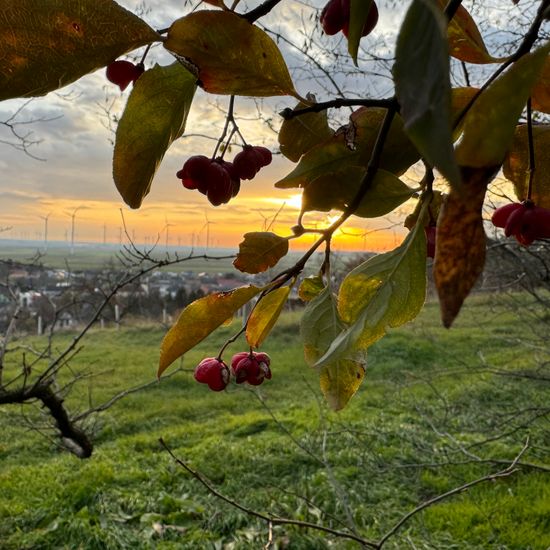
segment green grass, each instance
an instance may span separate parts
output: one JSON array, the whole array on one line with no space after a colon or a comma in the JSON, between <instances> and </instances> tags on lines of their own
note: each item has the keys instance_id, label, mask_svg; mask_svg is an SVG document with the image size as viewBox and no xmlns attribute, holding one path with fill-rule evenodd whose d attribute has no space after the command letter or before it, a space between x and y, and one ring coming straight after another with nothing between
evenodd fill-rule
<instances>
[{"instance_id":1,"label":"green grass","mask_svg":"<svg viewBox=\"0 0 550 550\"><path fill-rule=\"evenodd\" d=\"M487 463L469 463L459 446L484 458L513 460L529 434L530 446L523 461L548 465L549 423L543 417L530 423L531 411L548 407L548 387L534 380L514 378L491 371L533 367L541 359L534 348L522 345L534 332L510 310L474 297L451 332L440 327L435 306L430 304L416 322L385 337L370 350L366 380L347 408L339 413L328 412L320 397L316 373L304 365L297 335L298 314L287 314L267 341L264 350L271 354L274 378L256 391L234 385L216 395L193 381L191 371L200 358L213 354L236 327L225 327L184 357L187 370L142 392L127 397L95 419L95 453L86 462L56 450L48 440L27 428L17 407L0 409L0 549L214 548L258 549L267 542L267 527L215 498L171 460L157 442L162 436L175 453L204 474L219 491L254 509L343 529L352 519L360 535L376 540L404 514L426 499L506 466ZM421 513L405 525L384 548L546 550L550 545L550 476L531 467L499 481L481 484ZM78 383L66 400L73 411L83 407L90 396L95 405L119 390L153 379L162 331L151 326L117 331L97 331L90 334L73 364L80 373L97 374ZM318 532L290 527L275 527L276 548L304 549L355 548L359 545ZM475 444L514 428L513 433L482 445ZM65 335L53 344L62 347L71 335Z\"/></svg>"}]
</instances>

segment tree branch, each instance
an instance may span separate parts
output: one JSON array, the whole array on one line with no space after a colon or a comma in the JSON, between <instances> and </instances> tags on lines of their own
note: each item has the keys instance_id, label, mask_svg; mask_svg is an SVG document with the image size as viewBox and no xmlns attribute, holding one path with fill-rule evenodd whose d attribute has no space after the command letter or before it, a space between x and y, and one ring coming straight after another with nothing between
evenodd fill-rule
<instances>
[{"instance_id":1,"label":"tree branch","mask_svg":"<svg viewBox=\"0 0 550 550\"><path fill-rule=\"evenodd\" d=\"M243 18L251 23L255 22L258 19L268 14L275 6L281 2L281 0L267 0L254 9L242 15Z\"/></svg>"},{"instance_id":2,"label":"tree branch","mask_svg":"<svg viewBox=\"0 0 550 550\"><path fill-rule=\"evenodd\" d=\"M337 108L353 106L376 107L386 108L397 107L395 98L379 99L360 99L338 98L333 100L324 102L317 103L308 107L294 110L290 108L287 108L280 112L280 116L286 120L290 120L296 117L309 113L321 112L330 108Z\"/></svg>"}]
</instances>

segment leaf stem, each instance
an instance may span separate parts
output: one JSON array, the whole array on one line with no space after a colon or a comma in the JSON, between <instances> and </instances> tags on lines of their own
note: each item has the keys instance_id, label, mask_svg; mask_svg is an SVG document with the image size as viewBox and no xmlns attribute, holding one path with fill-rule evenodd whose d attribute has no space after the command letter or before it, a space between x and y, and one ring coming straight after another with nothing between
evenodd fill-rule
<instances>
[{"instance_id":1,"label":"leaf stem","mask_svg":"<svg viewBox=\"0 0 550 550\"><path fill-rule=\"evenodd\" d=\"M534 138L533 134L532 115L532 107L531 98L529 98L527 102L527 125L528 141L529 163L528 168L529 174L527 196L527 200L531 201L533 183L536 165L535 164Z\"/></svg>"}]
</instances>

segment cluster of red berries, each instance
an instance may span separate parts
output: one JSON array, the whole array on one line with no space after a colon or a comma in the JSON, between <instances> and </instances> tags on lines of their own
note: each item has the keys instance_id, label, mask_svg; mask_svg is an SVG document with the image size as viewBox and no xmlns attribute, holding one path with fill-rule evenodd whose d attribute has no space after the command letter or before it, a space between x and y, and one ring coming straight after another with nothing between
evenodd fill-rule
<instances>
[{"instance_id":1,"label":"cluster of red berries","mask_svg":"<svg viewBox=\"0 0 550 550\"><path fill-rule=\"evenodd\" d=\"M492 223L497 227L504 228L505 234L508 237L513 235L520 244L528 246L538 239L550 238L550 210L541 207L537 207L531 200L526 200L521 203L511 203L496 209L492 216Z\"/></svg>"},{"instance_id":2,"label":"cluster of red berries","mask_svg":"<svg viewBox=\"0 0 550 550\"><path fill-rule=\"evenodd\" d=\"M202 155L198 155L190 157L176 175L181 180L184 187L188 189L196 189L207 197L212 205L217 206L227 202L232 198L236 196L240 189L240 179L252 180L261 168L270 164L272 160L272 153L266 147L246 145L235 157L232 163L219 158L212 159Z\"/></svg>"},{"instance_id":3,"label":"cluster of red berries","mask_svg":"<svg viewBox=\"0 0 550 550\"><path fill-rule=\"evenodd\" d=\"M265 379L272 379L270 367L270 358L266 353L248 352L241 352L234 355L231 362L231 369L219 358L204 358L195 369L194 376L198 382L207 384L212 391L222 391L229 383L232 373L235 378L236 383L240 384L246 382L256 386L262 384Z\"/></svg>"},{"instance_id":4,"label":"cluster of red berries","mask_svg":"<svg viewBox=\"0 0 550 550\"><path fill-rule=\"evenodd\" d=\"M131 82L134 83L143 73L145 69L143 63L134 64L134 63L124 60L118 60L109 64L106 69L106 76L109 81L119 86L123 92Z\"/></svg>"},{"instance_id":5,"label":"cluster of red berries","mask_svg":"<svg viewBox=\"0 0 550 550\"><path fill-rule=\"evenodd\" d=\"M341 31L347 38L349 32L350 10L350 0L329 0L321 12L320 21L322 28L327 35L333 35ZM378 21L379 15L377 5L373 1L362 30L361 36L365 36L372 32Z\"/></svg>"}]
</instances>

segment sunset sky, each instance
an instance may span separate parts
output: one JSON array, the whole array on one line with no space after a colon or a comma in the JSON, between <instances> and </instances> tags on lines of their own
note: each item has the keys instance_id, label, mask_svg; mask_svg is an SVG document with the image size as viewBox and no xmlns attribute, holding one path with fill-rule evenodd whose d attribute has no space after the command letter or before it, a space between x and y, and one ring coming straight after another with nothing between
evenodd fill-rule
<instances>
[{"instance_id":1,"label":"sunset sky","mask_svg":"<svg viewBox=\"0 0 550 550\"><path fill-rule=\"evenodd\" d=\"M30 148L30 153L43 160L34 160L1 142L12 138L6 128L0 128L0 227L12 229L0 233L0 238L44 239L45 217L48 216L48 239L64 241L70 238L71 214L75 214L75 240L119 243L123 214L129 234L139 243L165 242L167 237L170 245L205 244L205 221L210 222L210 245L235 247L244 232L264 230L278 211L280 212L270 229L282 235L290 234L289 228L295 224L300 205L298 189L280 190L274 188L273 183L288 173L294 165L280 155L252 181L243 182L240 194L228 204L214 209L199 192L184 190L175 174L189 156L197 154L211 155L216 142L203 136L218 137L223 125L227 97L208 95L198 89L187 124L186 135L171 147L140 210L132 210L124 204L115 187L111 177L112 134L106 127L105 105L113 104L112 113L120 115L130 90L121 93L107 81L102 69L57 92L32 101L16 120L39 120L31 125L19 127L22 132L30 131L40 143ZM272 120L276 130L281 121L277 114L282 108L294 106L295 100L286 96L259 102L246 98L237 98L236 112L241 130L250 143L264 145L277 152L276 133L256 117L259 109ZM352 218L334 242L339 249L379 250L393 247L402 238L403 228L393 225L399 218L387 220L368 220ZM283 2L261 23L301 42L301 18L315 17L325 1L315 0L310 7L295 1ZM373 34L363 40L362 46L372 54L391 60L396 29L408 3L404 1L398 9L380 9L380 22ZM335 92L322 88L320 71L308 73L303 70L304 58L282 42L281 47L300 94L315 92L319 101L333 98ZM385 97L392 93L390 79L377 64L381 77L337 76L339 83L348 96L369 94L374 97ZM151 0L146 3L150 10L142 16L154 27L161 28L190 11L180 0ZM323 38L317 25L314 34L313 49L318 48L321 39L331 48L342 47L342 36ZM0 120L7 120L22 104L22 100L0 102ZM149 67L155 62L164 65L173 61L161 48L154 48L146 61ZM325 224L334 218L334 213L310 214L311 224ZM141 3L137 0L126 0L118 2L134 12ZM367 59L361 67L368 71L374 67ZM312 237L301 239L301 246L310 245ZM229 161L239 149L228 155Z\"/></svg>"}]
</instances>

